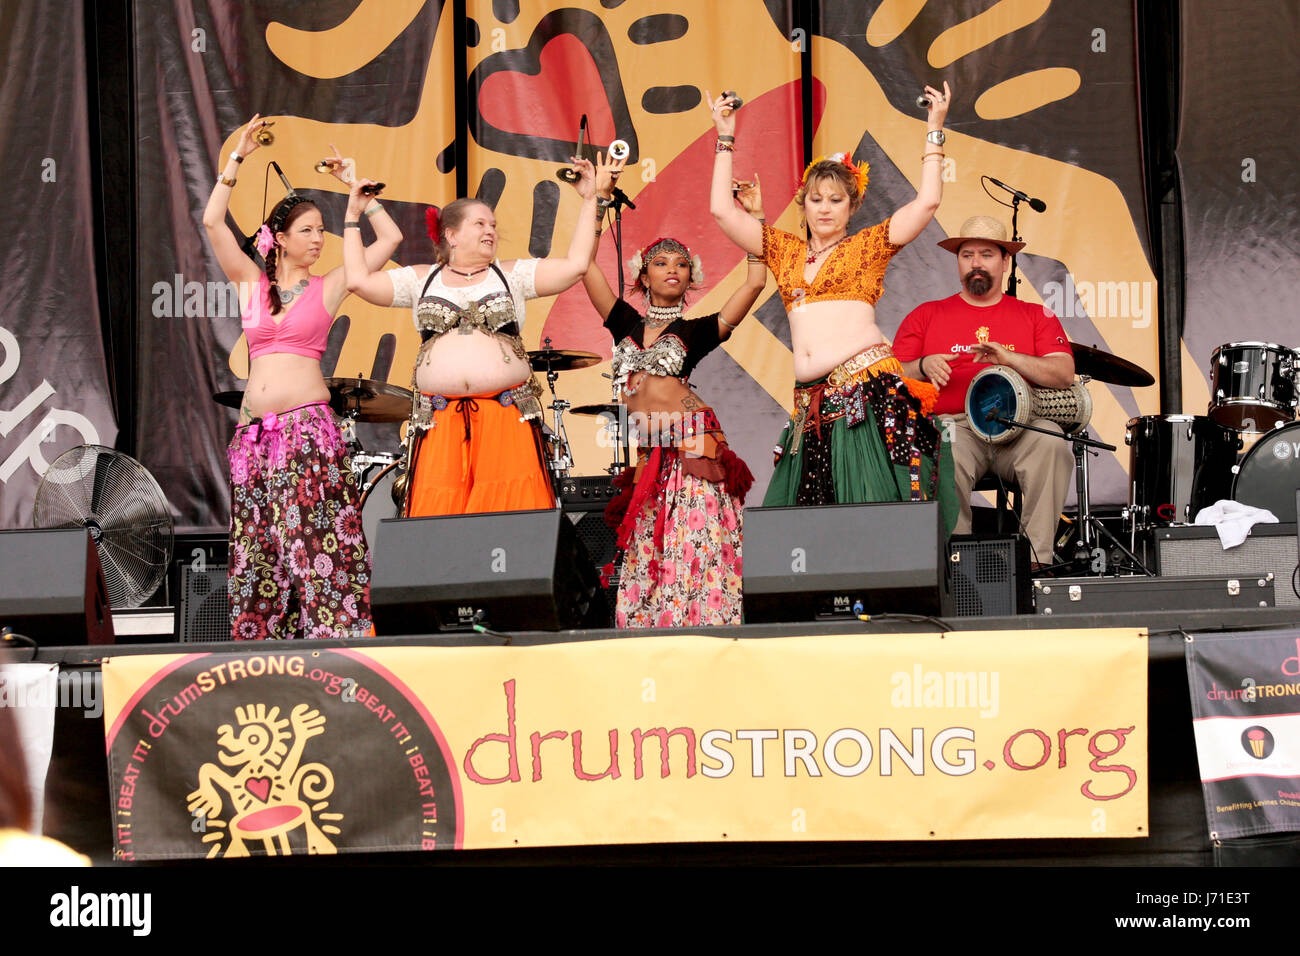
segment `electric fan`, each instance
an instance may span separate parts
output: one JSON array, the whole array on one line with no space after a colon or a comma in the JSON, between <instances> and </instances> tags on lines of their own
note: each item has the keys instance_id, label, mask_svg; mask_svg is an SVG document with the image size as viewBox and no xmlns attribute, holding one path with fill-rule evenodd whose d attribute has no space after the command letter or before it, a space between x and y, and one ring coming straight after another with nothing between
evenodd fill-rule
<instances>
[{"instance_id":1,"label":"electric fan","mask_svg":"<svg viewBox=\"0 0 1300 956\"><path fill-rule=\"evenodd\" d=\"M173 523L164 494L151 474L135 459L102 445L80 445L60 455L43 476L36 491L33 519L34 528L86 528L96 545L112 609L137 608L157 590L169 568L173 546Z\"/></svg>"}]
</instances>

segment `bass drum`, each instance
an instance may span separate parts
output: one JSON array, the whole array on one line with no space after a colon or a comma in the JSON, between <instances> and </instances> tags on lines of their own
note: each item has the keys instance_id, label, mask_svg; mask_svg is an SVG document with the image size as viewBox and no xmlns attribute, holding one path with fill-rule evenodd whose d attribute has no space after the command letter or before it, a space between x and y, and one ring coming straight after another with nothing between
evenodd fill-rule
<instances>
[{"instance_id":1,"label":"bass drum","mask_svg":"<svg viewBox=\"0 0 1300 956\"><path fill-rule=\"evenodd\" d=\"M395 498L402 498L400 494L395 496L394 486L399 477L405 478L405 458L400 458L390 462L377 471L371 471L362 485L362 492L359 504L362 515L363 526L368 546L373 549L376 541L379 522L384 519L404 516L402 507Z\"/></svg>"},{"instance_id":2,"label":"bass drum","mask_svg":"<svg viewBox=\"0 0 1300 956\"><path fill-rule=\"evenodd\" d=\"M1232 491L1233 499L1246 505L1266 509L1274 514L1281 523L1297 522L1296 493L1300 485L1300 423L1293 423L1264 434L1249 451L1238 468Z\"/></svg>"},{"instance_id":3,"label":"bass drum","mask_svg":"<svg viewBox=\"0 0 1300 956\"><path fill-rule=\"evenodd\" d=\"M1239 433L1202 416L1166 415L1134 417L1127 424L1125 441L1130 447L1130 497L1128 515L1131 527L1140 530L1161 526L1191 523L1199 510L1229 496L1232 484L1232 473L1240 443Z\"/></svg>"}]
</instances>

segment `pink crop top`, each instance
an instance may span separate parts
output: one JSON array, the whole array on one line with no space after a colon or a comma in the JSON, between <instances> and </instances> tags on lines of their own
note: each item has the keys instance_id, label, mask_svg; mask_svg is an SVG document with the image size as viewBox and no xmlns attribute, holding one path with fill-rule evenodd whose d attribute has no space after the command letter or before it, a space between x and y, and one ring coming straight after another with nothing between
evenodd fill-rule
<instances>
[{"instance_id":1,"label":"pink crop top","mask_svg":"<svg viewBox=\"0 0 1300 956\"><path fill-rule=\"evenodd\" d=\"M249 305L242 318L242 324L248 343L250 360L265 354L287 353L299 355L319 360L323 354L333 319L323 307L323 276L310 276L308 289L277 316L270 315L267 299L269 281L263 273Z\"/></svg>"}]
</instances>

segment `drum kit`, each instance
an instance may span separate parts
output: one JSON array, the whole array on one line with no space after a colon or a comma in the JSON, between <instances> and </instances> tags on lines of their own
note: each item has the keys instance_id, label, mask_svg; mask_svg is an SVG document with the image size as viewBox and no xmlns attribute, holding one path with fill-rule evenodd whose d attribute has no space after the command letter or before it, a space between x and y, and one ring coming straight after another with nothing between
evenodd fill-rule
<instances>
[{"instance_id":1,"label":"drum kit","mask_svg":"<svg viewBox=\"0 0 1300 956\"><path fill-rule=\"evenodd\" d=\"M405 441L398 439L388 443L393 450L366 451L358 431L358 424L389 425L409 420L413 398L411 390L360 376L353 378L330 377L324 380L330 392L329 405L340 418L340 430L347 445L352 470L360 495L359 504L367 540L374 542L381 519L403 516L414 429L408 429ZM613 464L606 470L613 476L628 465L626 406L610 403L572 407L568 401L558 398L555 388L559 373L589 367L603 361L600 355L584 351L553 349L548 337L542 349L528 352L532 370L545 373L552 395L552 422L541 424L546 462L554 486L559 489L561 481L568 478L574 463L564 426L564 413L601 416L610 419L605 425L615 451ZM237 409L242 405L243 391L214 392L213 398L218 404Z\"/></svg>"},{"instance_id":2,"label":"drum kit","mask_svg":"<svg viewBox=\"0 0 1300 956\"><path fill-rule=\"evenodd\" d=\"M1037 417L1055 421L1073 444L1080 515L1076 528L1076 562L1094 553L1094 534L1105 535L1132 561L1135 569L1150 574L1133 552L1158 528L1191 523L1200 510L1224 498L1271 511L1281 522L1296 522L1296 493L1300 483L1300 422L1295 421L1299 399L1300 352L1267 342L1227 343L1214 351L1211 362L1211 399L1206 416L1176 414L1139 416L1128 420L1124 439L1130 450L1129 501L1122 513L1129 544L1125 548L1090 513L1087 472L1087 447L1114 448L1086 437L1093 406L1086 384L1090 380L1131 387L1154 385L1153 377L1139 366L1104 351L1079 344L1071 344L1080 381L1065 389L1034 388L1012 369L993 365L974 377L967 393L966 408L972 430L991 443L1007 443L1018 436Z\"/></svg>"}]
</instances>

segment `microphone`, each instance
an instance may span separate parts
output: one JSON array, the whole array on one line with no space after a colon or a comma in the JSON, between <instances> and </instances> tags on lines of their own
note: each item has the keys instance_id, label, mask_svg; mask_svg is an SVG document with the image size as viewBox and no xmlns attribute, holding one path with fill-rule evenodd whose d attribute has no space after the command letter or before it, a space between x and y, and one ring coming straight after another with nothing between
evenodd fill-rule
<instances>
[{"instance_id":1,"label":"microphone","mask_svg":"<svg viewBox=\"0 0 1300 956\"><path fill-rule=\"evenodd\" d=\"M588 123L587 113L581 116L578 136L576 144L575 158L583 158L583 152ZM571 184L578 182L580 175L568 166L555 172L558 179Z\"/></svg>"},{"instance_id":2,"label":"microphone","mask_svg":"<svg viewBox=\"0 0 1300 956\"><path fill-rule=\"evenodd\" d=\"M297 195L296 191L292 186L280 167L277 162L271 159L270 164L285 187L288 195L293 196Z\"/></svg>"},{"instance_id":3,"label":"microphone","mask_svg":"<svg viewBox=\"0 0 1300 956\"><path fill-rule=\"evenodd\" d=\"M1010 186L992 177L987 177L993 184L1005 190L1021 201L1026 202L1035 211L1041 213L1046 210L1046 204L1042 200L1030 197L1025 193Z\"/></svg>"},{"instance_id":4,"label":"microphone","mask_svg":"<svg viewBox=\"0 0 1300 956\"><path fill-rule=\"evenodd\" d=\"M1001 408L1000 403L994 405L992 409L986 413L985 422L992 422L1000 416Z\"/></svg>"}]
</instances>

